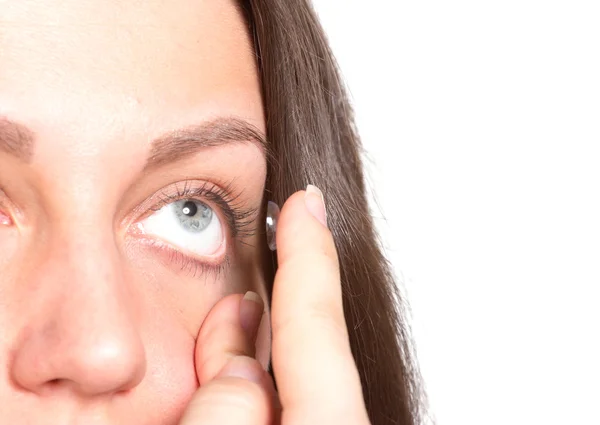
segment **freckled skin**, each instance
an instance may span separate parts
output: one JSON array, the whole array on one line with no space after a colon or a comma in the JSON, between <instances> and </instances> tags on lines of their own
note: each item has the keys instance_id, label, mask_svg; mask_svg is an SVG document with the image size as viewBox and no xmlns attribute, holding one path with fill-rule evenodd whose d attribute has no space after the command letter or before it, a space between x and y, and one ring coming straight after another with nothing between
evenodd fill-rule
<instances>
[{"instance_id":1,"label":"freckled skin","mask_svg":"<svg viewBox=\"0 0 600 425\"><path fill-rule=\"evenodd\" d=\"M239 144L207 149L193 156L146 173L142 172L152 139L166 132L223 116L233 116L246 120L264 132L264 119L257 71L244 21L232 0L150 0L142 2L95 0L2 0L0 6L0 114L27 126L35 135L35 148L30 163L24 163L0 150L0 424L106 424L175 425L197 386L193 357L196 334L211 307L226 294L252 289L265 296L257 232L243 243L228 240L229 267L217 273L192 276L164 259L159 253L130 236L128 225L135 221L136 207L166 186L190 179L230 185L246 204L260 206L267 167L262 152L253 144ZM263 364L268 354L267 329L262 330L259 350Z\"/></svg>"}]
</instances>

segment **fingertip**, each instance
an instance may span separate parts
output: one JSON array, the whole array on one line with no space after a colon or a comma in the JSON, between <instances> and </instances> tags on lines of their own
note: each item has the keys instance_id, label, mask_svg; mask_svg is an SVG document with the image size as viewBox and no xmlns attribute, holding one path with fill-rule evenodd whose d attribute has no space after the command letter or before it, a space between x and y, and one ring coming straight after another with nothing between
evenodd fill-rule
<instances>
[{"instance_id":1,"label":"fingertip","mask_svg":"<svg viewBox=\"0 0 600 425\"><path fill-rule=\"evenodd\" d=\"M305 190L297 191L288 198L283 205L280 212L280 217L299 214L306 219L308 218L315 219L324 226L327 227L327 217L325 197L322 191L316 185L308 184Z\"/></svg>"},{"instance_id":2,"label":"fingertip","mask_svg":"<svg viewBox=\"0 0 600 425\"><path fill-rule=\"evenodd\" d=\"M278 227L285 223L285 221L289 220L288 216L296 216L299 212L303 214L303 209L304 199L306 192L305 190L301 190L294 193L286 200L281 208L279 225Z\"/></svg>"},{"instance_id":3,"label":"fingertip","mask_svg":"<svg viewBox=\"0 0 600 425\"><path fill-rule=\"evenodd\" d=\"M216 302L211 308L206 316L198 333L197 341L202 342L209 338L213 328L214 328L225 322L233 323L239 320L239 312L241 300L243 299L243 294L236 293L225 296Z\"/></svg>"},{"instance_id":4,"label":"fingertip","mask_svg":"<svg viewBox=\"0 0 600 425\"><path fill-rule=\"evenodd\" d=\"M254 356L254 342L249 340L247 330L243 328L241 321L243 294L233 294L225 297L217 302L209 312L199 330L195 348L195 361L196 373L199 384L203 385L212 379L223 367L231 357L239 355ZM243 312L250 327L254 326L254 318L259 312L252 310ZM262 314L262 307L260 313Z\"/></svg>"},{"instance_id":5,"label":"fingertip","mask_svg":"<svg viewBox=\"0 0 600 425\"><path fill-rule=\"evenodd\" d=\"M309 185L306 190L299 191L290 196L281 209L276 235L278 252L277 253L280 265L292 254L303 250L321 246L328 252L335 250L331 233L327 226L327 216L322 192L314 186Z\"/></svg>"}]
</instances>

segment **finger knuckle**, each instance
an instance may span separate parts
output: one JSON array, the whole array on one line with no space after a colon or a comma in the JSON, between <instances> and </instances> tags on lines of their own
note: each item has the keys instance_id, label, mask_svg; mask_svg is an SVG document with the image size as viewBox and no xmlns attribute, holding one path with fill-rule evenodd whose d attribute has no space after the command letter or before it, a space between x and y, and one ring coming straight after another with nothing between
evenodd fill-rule
<instances>
[{"instance_id":1,"label":"finger knuckle","mask_svg":"<svg viewBox=\"0 0 600 425\"><path fill-rule=\"evenodd\" d=\"M200 389L197 395L190 404L189 408L199 414L209 417L213 417L248 418L247 424L261 423L269 415L269 400L265 390L259 384L240 378L229 378L215 379Z\"/></svg>"},{"instance_id":2,"label":"finger knuckle","mask_svg":"<svg viewBox=\"0 0 600 425\"><path fill-rule=\"evenodd\" d=\"M301 317L289 316L284 320L273 322L273 334L278 337L287 335L291 337L312 333L316 328L320 333L329 335L333 342L347 343L348 337L348 330L343 316L338 316L332 313L336 308L329 306L322 302L318 302L306 308Z\"/></svg>"},{"instance_id":3,"label":"finger knuckle","mask_svg":"<svg viewBox=\"0 0 600 425\"><path fill-rule=\"evenodd\" d=\"M332 307L327 306L320 303L317 303L308 309L305 318L306 325L310 328L319 328L330 334L335 338L339 338L345 341L348 337L348 332L344 317L332 314Z\"/></svg>"}]
</instances>

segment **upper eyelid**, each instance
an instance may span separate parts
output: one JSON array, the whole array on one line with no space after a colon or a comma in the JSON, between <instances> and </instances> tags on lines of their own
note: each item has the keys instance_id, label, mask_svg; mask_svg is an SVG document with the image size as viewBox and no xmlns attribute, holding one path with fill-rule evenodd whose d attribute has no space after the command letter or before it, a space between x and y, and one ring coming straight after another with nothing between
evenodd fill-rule
<instances>
[{"instance_id":1,"label":"upper eyelid","mask_svg":"<svg viewBox=\"0 0 600 425\"><path fill-rule=\"evenodd\" d=\"M167 198L160 198L160 202L153 207L151 207L151 211L155 212L175 202L187 199L207 204L211 209L215 210L214 201L208 201L201 196L197 195L190 194L187 196L170 196ZM229 214L229 208L223 208L222 206L218 206L217 209L221 210L221 213ZM235 222L233 225L229 225L232 236L235 236ZM149 213L146 217L150 215Z\"/></svg>"},{"instance_id":2,"label":"upper eyelid","mask_svg":"<svg viewBox=\"0 0 600 425\"><path fill-rule=\"evenodd\" d=\"M173 202L184 199L191 199L208 204L213 209L217 208L217 214L222 217L226 216L226 222L232 237L245 238L254 234L255 230L251 226L261 209L246 205L243 201L239 201L241 194L234 193L228 185L217 184L209 181L203 181L185 180L185 181L173 183L152 194L134 209L135 223L146 218L159 209ZM212 200L208 195L213 195Z\"/></svg>"}]
</instances>

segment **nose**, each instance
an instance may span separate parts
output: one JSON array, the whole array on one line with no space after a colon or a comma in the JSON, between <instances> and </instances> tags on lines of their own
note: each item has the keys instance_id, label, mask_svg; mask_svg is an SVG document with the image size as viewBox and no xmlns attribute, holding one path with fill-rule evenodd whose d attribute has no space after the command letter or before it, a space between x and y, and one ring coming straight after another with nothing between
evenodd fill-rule
<instances>
[{"instance_id":1,"label":"nose","mask_svg":"<svg viewBox=\"0 0 600 425\"><path fill-rule=\"evenodd\" d=\"M29 298L26 318L14 349L10 368L14 383L23 389L41 395L65 390L87 397L112 394L129 390L137 386L143 378L146 367L145 352L136 320L135 298L127 284L113 240L106 240L91 245L89 237L86 243L57 244L43 255L34 269L21 283L28 289Z\"/></svg>"}]
</instances>

